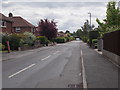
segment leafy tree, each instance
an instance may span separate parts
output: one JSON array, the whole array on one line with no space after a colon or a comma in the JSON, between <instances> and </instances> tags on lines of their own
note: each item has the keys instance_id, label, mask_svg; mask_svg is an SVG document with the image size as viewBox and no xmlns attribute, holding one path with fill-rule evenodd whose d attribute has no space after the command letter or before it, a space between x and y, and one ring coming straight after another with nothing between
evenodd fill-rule
<instances>
[{"instance_id":1,"label":"leafy tree","mask_svg":"<svg viewBox=\"0 0 120 90\"><path fill-rule=\"evenodd\" d=\"M94 25L90 26L89 21L87 19L86 21L82 27L81 27L83 31L87 32L94 28L95 26Z\"/></svg>"},{"instance_id":2,"label":"leafy tree","mask_svg":"<svg viewBox=\"0 0 120 90\"><path fill-rule=\"evenodd\" d=\"M106 15L107 13L106 18L104 21L108 24L107 25L111 26L109 25L118 25L119 24L120 26L120 17L119 12L120 12L119 8L116 8L116 2L112 1L108 3L107 8Z\"/></svg>"},{"instance_id":3,"label":"leafy tree","mask_svg":"<svg viewBox=\"0 0 120 90\"><path fill-rule=\"evenodd\" d=\"M38 25L38 29L40 30L40 34L43 36L45 36L50 40L51 40L56 37L57 37L57 29L58 31L57 27L56 22L53 21L55 20L51 20L51 21L47 19L42 20L42 18Z\"/></svg>"},{"instance_id":4,"label":"leafy tree","mask_svg":"<svg viewBox=\"0 0 120 90\"><path fill-rule=\"evenodd\" d=\"M103 19L103 22L99 22L101 21L97 18L96 21L98 24L99 25L97 29L100 33L100 34L102 38L103 34L110 32L115 31L120 29L120 10L117 6L116 8L116 2L112 1L110 2L109 2L107 6L106 17L107 18Z\"/></svg>"},{"instance_id":5,"label":"leafy tree","mask_svg":"<svg viewBox=\"0 0 120 90\"><path fill-rule=\"evenodd\" d=\"M70 33L70 31L66 30L65 34Z\"/></svg>"}]
</instances>

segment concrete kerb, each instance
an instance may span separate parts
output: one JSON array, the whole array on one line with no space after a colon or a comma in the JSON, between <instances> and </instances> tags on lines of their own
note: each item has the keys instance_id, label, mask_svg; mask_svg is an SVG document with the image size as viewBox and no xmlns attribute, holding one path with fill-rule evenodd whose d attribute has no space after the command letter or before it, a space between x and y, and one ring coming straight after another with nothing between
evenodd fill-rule
<instances>
[{"instance_id":1,"label":"concrete kerb","mask_svg":"<svg viewBox=\"0 0 120 90\"><path fill-rule=\"evenodd\" d=\"M26 55L32 54L32 53L37 52L38 50L41 50L44 49L45 47L36 48L36 49L25 50L25 51L15 51L15 52L11 52L11 53L5 53L6 54L6 58L5 59L3 59L3 56L2 56L2 59L0 61L6 61L6 60L10 60L15 58L18 58L23 56L26 56ZM49 49L51 46L48 46ZM29 53L26 53L26 52L29 52ZM26 53L26 54L23 54L23 53ZM22 52L22 55L21 52ZM2 55L2 53L1 54ZM7 56L7 55L9 55ZM7 57L8 57L8 58Z\"/></svg>"}]
</instances>

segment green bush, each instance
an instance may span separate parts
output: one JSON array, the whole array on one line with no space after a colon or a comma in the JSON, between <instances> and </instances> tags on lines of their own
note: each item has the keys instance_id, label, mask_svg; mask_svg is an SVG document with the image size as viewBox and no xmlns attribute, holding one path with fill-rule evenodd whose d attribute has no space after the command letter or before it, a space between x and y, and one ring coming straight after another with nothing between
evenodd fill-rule
<instances>
[{"instance_id":1,"label":"green bush","mask_svg":"<svg viewBox=\"0 0 120 90\"><path fill-rule=\"evenodd\" d=\"M22 40L21 36L18 34L11 34L10 36L9 34L9 38L10 48L13 50L18 50L18 46L19 48L21 46L23 41Z\"/></svg>"},{"instance_id":2,"label":"green bush","mask_svg":"<svg viewBox=\"0 0 120 90\"><path fill-rule=\"evenodd\" d=\"M96 39L92 39L92 43L97 43L98 40Z\"/></svg>"},{"instance_id":3,"label":"green bush","mask_svg":"<svg viewBox=\"0 0 120 90\"><path fill-rule=\"evenodd\" d=\"M98 31L90 31L89 34L89 39L90 47L92 45L92 41L93 39L97 39L100 35Z\"/></svg>"},{"instance_id":4,"label":"green bush","mask_svg":"<svg viewBox=\"0 0 120 90\"><path fill-rule=\"evenodd\" d=\"M65 43L67 41L65 37L57 37L55 40L55 42L60 43Z\"/></svg>"},{"instance_id":5,"label":"green bush","mask_svg":"<svg viewBox=\"0 0 120 90\"><path fill-rule=\"evenodd\" d=\"M76 39L73 37L69 37L70 41L71 41Z\"/></svg>"},{"instance_id":6,"label":"green bush","mask_svg":"<svg viewBox=\"0 0 120 90\"><path fill-rule=\"evenodd\" d=\"M32 44L33 46L36 39L36 36L32 33L28 32L24 32L23 35L25 36L23 40L25 45L26 44L27 44L31 46Z\"/></svg>"},{"instance_id":7,"label":"green bush","mask_svg":"<svg viewBox=\"0 0 120 90\"><path fill-rule=\"evenodd\" d=\"M66 42L68 42L76 39L73 37L66 37L68 36L64 37L66 40Z\"/></svg>"},{"instance_id":8,"label":"green bush","mask_svg":"<svg viewBox=\"0 0 120 90\"><path fill-rule=\"evenodd\" d=\"M100 35L98 31L90 31L89 34L89 39L97 39Z\"/></svg>"},{"instance_id":9,"label":"green bush","mask_svg":"<svg viewBox=\"0 0 120 90\"><path fill-rule=\"evenodd\" d=\"M96 39L92 39L92 46L95 48L97 48L97 44L98 40Z\"/></svg>"},{"instance_id":10,"label":"green bush","mask_svg":"<svg viewBox=\"0 0 120 90\"><path fill-rule=\"evenodd\" d=\"M4 34L2 34L2 42L0 42L1 43L4 45L6 46L4 47L7 47L7 45L6 41L9 41L9 36ZM6 49L7 48L5 48L5 49Z\"/></svg>"},{"instance_id":11,"label":"green bush","mask_svg":"<svg viewBox=\"0 0 120 90\"><path fill-rule=\"evenodd\" d=\"M66 42L69 42L70 41L70 37L66 37L68 36L64 37L66 40Z\"/></svg>"},{"instance_id":12,"label":"green bush","mask_svg":"<svg viewBox=\"0 0 120 90\"><path fill-rule=\"evenodd\" d=\"M0 51L4 50L5 48L5 44L4 46L1 42L0 45Z\"/></svg>"},{"instance_id":13,"label":"green bush","mask_svg":"<svg viewBox=\"0 0 120 90\"><path fill-rule=\"evenodd\" d=\"M85 43L86 42L88 41L88 37L87 36L83 36L82 39Z\"/></svg>"},{"instance_id":14,"label":"green bush","mask_svg":"<svg viewBox=\"0 0 120 90\"><path fill-rule=\"evenodd\" d=\"M49 43L49 40L44 36L38 36L37 39L38 40L41 42L39 43L44 45Z\"/></svg>"}]
</instances>

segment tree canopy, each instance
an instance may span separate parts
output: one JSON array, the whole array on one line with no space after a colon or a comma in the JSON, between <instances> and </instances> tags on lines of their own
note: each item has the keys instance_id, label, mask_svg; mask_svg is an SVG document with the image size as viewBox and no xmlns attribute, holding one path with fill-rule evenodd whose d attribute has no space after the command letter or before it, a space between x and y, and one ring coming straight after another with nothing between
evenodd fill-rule
<instances>
[{"instance_id":1,"label":"tree canopy","mask_svg":"<svg viewBox=\"0 0 120 90\"><path fill-rule=\"evenodd\" d=\"M120 30L120 10L117 6L116 8L116 2L112 1L107 4L106 18L102 20L104 21L102 23L97 17L96 21L98 24L98 28L96 29L100 32L101 36L106 33L118 30Z\"/></svg>"},{"instance_id":2,"label":"tree canopy","mask_svg":"<svg viewBox=\"0 0 120 90\"><path fill-rule=\"evenodd\" d=\"M53 21L55 20L51 20L51 21L47 19L41 20L43 19L41 19L38 25L38 29L40 30L40 34L43 36L45 36L50 40L51 40L57 36L57 31L58 31L57 27L56 22Z\"/></svg>"}]
</instances>

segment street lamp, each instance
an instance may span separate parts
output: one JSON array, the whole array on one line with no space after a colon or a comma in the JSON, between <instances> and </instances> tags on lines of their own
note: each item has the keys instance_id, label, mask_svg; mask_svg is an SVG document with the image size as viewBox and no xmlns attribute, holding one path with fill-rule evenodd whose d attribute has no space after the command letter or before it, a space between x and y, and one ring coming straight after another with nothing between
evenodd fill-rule
<instances>
[{"instance_id":1,"label":"street lamp","mask_svg":"<svg viewBox=\"0 0 120 90\"><path fill-rule=\"evenodd\" d=\"M90 31L91 29L91 12L87 13L90 14Z\"/></svg>"}]
</instances>

